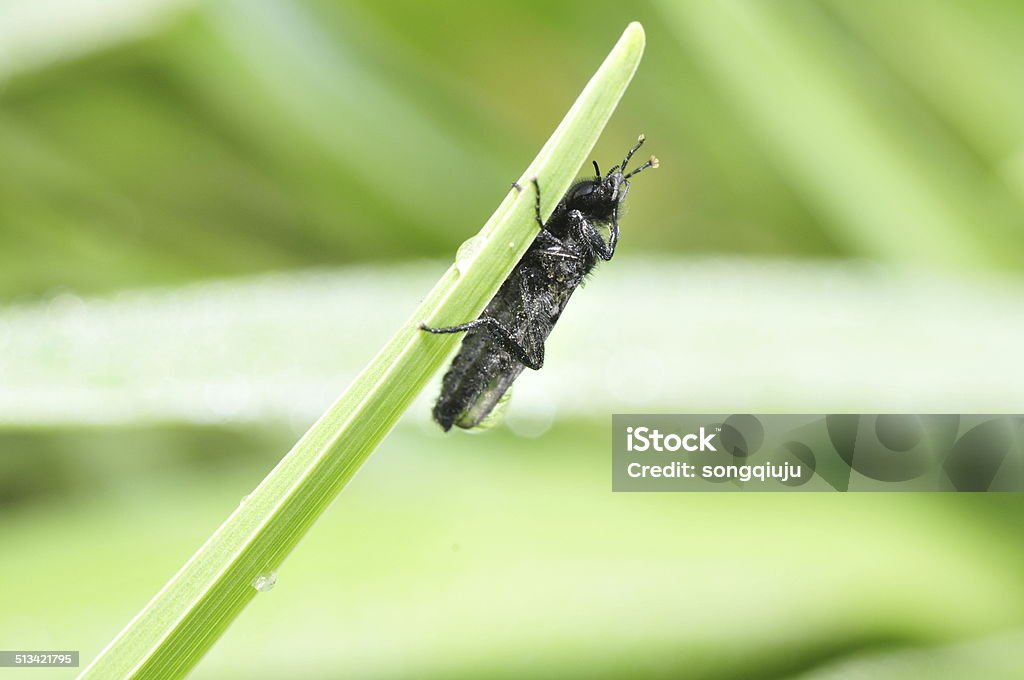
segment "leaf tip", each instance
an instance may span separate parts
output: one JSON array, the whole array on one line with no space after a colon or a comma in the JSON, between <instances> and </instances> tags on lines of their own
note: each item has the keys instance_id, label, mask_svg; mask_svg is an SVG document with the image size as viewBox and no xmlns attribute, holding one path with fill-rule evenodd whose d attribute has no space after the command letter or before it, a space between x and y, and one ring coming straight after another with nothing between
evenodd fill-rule
<instances>
[{"instance_id":1,"label":"leaf tip","mask_svg":"<svg viewBox=\"0 0 1024 680\"><path fill-rule=\"evenodd\" d=\"M623 34L622 39L636 44L640 49L644 49L646 42L646 36L645 31L642 25L639 21L632 21L627 26Z\"/></svg>"}]
</instances>

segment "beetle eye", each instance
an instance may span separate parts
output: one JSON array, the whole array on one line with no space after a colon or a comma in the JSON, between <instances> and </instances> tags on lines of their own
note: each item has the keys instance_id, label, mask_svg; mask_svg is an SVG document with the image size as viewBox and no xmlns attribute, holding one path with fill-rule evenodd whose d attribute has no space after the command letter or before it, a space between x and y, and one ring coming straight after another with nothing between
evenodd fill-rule
<instances>
[{"instance_id":1,"label":"beetle eye","mask_svg":"<svg viewBox=\"0 0 1024 680\"><path fill-rule=\"evenodd\" d=\"M596 187L596 183L587 183L581 185L575 189L572 195L572 199L580 198L587 195L593 193Z\"/></svg>"}]
</instances>

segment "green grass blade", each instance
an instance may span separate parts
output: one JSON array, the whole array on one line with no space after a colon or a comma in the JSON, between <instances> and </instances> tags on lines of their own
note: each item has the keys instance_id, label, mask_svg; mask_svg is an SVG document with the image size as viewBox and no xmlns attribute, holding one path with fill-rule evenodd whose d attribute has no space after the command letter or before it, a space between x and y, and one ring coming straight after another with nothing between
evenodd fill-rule
<instances>
[{"instance_id":1,"label":"green grass blade","mask_svg":"<svg viewBox=\"0 0 1024 680\"><path fill-rule=\"evenodd\" d=\"M82 678L177 678L185 675L256 594L253 583L261 575L274 572L312 524L361 465L440 366L459 338L425 335L416 328L421 319L444 325L477 317L526 249L535 234L532 191L510 192L476 237L464 244L456 261L412 315L336 403L321 417L243 503L148 604L83 672ZM643 52L645 39L642 27L635 22L630 25L520 180L525 187L533 174L539 177L545 196L544 214L549 214L589 154L633 76Z\"/></svg>"}]
</instances>

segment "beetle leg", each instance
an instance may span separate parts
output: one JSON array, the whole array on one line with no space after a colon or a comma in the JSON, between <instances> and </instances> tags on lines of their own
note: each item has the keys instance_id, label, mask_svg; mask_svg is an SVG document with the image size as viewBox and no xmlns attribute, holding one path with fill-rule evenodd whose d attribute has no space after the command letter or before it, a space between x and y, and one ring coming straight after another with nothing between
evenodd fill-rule
<instances>
[{"instance_id":1,"label":"beetle leg","mask_svg":"<svg viewBox=\"0 0 1024 680\"><path fill-rule=\"evenodd\" d=\"M535 188L535 219L541 231L543 232L545 226L541 214L541 203L540 188L538 180L535 175L531 180Z\"/></svg>"},{"instance_id":2,"label":"beetle leg","mask_svg":"<svg viewBox=\"0 0 1024 680\"><path fill-rule=\"evenodd\" d=\"M606 261L610 260L614 254L614 246L617 241L617 230L613 225L612 239L611 243L606 243L601 235L578 210L572 210L569 215L569 219L572 226L579 234L581 242L600 258Z\"/></svg>"},{"instance_id":3,"label":"beetle leg","mask_svg":"<svg viewBox=\"0 0 1024 680\"><path fill-rule=\"evenodd\" d=\"M540 231L535 239L541 246L545 246L535 252L541 255L564 259L580 260L578 256L572 253L565 243L546 230Z\"/></svg>"},{"instance_id":4,"label":"beetle leg","mask_svg":"<svg viewBox=\"0 0 1024 680\"><path fill-rule=\"evenodd\" d=\"M610 260L616 249L619 238L618 209L618 204L616 204L613 213L609 237L608 246L609 254L606 260Z\"/></svg>"},{"instance_id":5,"label":"beetle leg","mask_svg":"<svg viewBox=\"0 0 1024 680\"><path fill-rule=\"evenodd\" d=\"M489 317L482 317L467 323L449 327L430 327L423 323L419 324L420 329L429 333L440 334L463 332L478 329L487 331L497 343L523 365L534 370L538 370L543 366L544 358L544 349L543 342L537 342L534 334L529 334L529 349L518 342L506 328L496 319Z\"/></svg>"}]
</instances>

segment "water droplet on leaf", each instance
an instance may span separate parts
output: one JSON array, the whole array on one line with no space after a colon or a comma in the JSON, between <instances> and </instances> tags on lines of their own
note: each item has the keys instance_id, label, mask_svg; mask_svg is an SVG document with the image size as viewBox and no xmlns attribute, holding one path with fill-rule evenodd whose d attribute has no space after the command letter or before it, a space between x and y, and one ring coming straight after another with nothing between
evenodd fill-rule
<instances>
[{"instance_id":1,"label":"water droplet on leaf","mask_svg":"<svg viewBox=\"0 0 1024 680\"><path fill-rule=\"evenodd\" d=\"M484 240L478 235L464 241L457 250L456 259L456 268L462 273L471 263L480 251L483 246Z\"/></svg>"},{"instance_id":2,"label":"water droplet on leaf","mask_svg":"<svg viewBox=\"0 0 1024 680\"><path fill-rule=\"evenodd\" d=\"M259 592L266 592L270 590L275 586L277 579L276 572L272 571L258 576L253 580L253 587Z\"/></svg>"}]
</instances>

